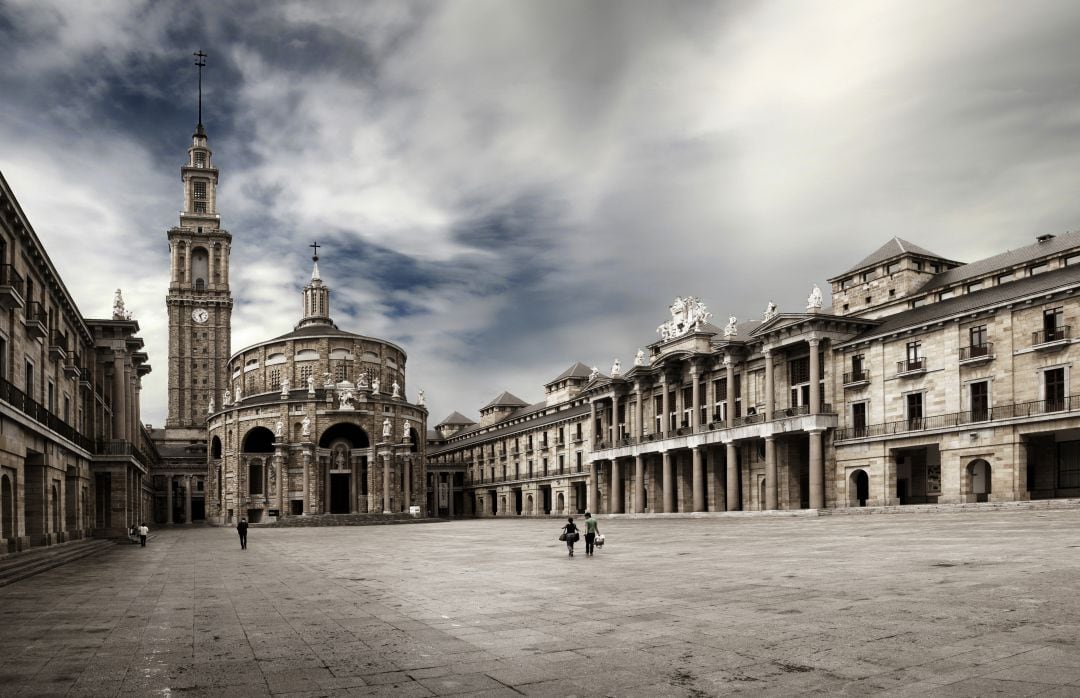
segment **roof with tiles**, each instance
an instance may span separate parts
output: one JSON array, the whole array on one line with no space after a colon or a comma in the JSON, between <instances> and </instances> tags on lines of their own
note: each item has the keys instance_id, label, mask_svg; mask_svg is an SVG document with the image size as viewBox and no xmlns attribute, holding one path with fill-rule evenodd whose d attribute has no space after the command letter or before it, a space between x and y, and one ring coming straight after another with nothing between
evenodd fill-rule
<instances>
[{"instance_id":1,"label":"roof with tiles","mask_svg":"<svg viewBox=\"0 0 1080 698\"><path fill-rule=\"evenodd\" d=\"M476 423L475 421L468 418L456 411L454 411L447 417L438 424L438 426L447 425L451 425L455 426L460 425L472 425Z\"/></svg>"},{"instance_id":2,"label":"roof with tiles","mask_svg":"<svg viewBox=\"0 0 1080 698\"><path fill-rule=\"evenodd\" d=\"M546 385L550 385L568 378L588 378L592 370L583 363L579 361L564 371L558 376L547 383Z\"/></svg>"},{"instance_id":3,"label":"roof with tiles","mask_svg":"<svg viewBox=\"0 0 1080 698\"><path fill-rule=\"evenodd\" d=\"M587 402L576 406L555 411L549 414L544 414L526 423L513 423L516 419L526 417L534 413L541 413L546 408L545 403L538 403L512 413L495 425L484 427L476 426L464 429L453 436L451 443L428 449L428 455L469 447L479 442L485 442L501 438L505 435L544 427L550 424L582 416L590 411Z\"/></svg>"},{"instance_id":4,"label":"roof with tiles","mask_svg":"<svg viewBox=\"0 0 1080 698\"><path fill-rule=\"evenodd\" d=\"M1072 248L1080 248L1080 230L1055 236L1051 236L1043 241L1038 241L1030 245L1006 252L941 272L930 279L918 292L922 292L942 288L1000 270L1004 270L1050 256L1062 253Z\"/></svg>"},{"instance_id":5,"label":"roof with tiles","mask_svg":"<svg viewBox=\"0 0 1080 698\"><path fill-rule=\"evenodd\" d=\"M958 263L898 237L894 237L848 270L832 278L836 279L850 274L866 267L874 266L887 260L907 254L929 257L943 260L954 264Z\"/></svg>"},{"instance_id":6,"label":"roof with tiles","mask_svg":"<svg viewBox=\"0 0 1080 698\"><path fill-rule=\"evenodd\" d=\"M850 342L860 342L916 326L945 319L956 315L992 307L1029 296L1072 286L1080 285L1080 265L1066 267L969 293L909 310L884 318L880 325L861 334Z\"/></svg>"},{"instance_id":7,"label":"roof with tiles","mask_svg":"<svg viewBox=\"0 0 1080 698\"><path fill-rule=\"evenodd\" d=\"M528 403L514 395L508 392L504 391L488 404L481 408L481 411L496 407L519 407L528 405Z\"/></svg>"}]
</instances>

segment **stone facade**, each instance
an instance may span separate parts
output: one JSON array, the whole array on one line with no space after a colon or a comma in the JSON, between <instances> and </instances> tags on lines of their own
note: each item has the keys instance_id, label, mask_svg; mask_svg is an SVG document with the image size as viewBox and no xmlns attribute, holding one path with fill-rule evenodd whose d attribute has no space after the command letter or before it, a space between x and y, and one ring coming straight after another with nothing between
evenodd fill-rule
<instances>
[{"instance_id":1,"label":"stone facade","mask_svg":"<svg viewBox=\"0 0 1080 698\"><path fill-rule=\"evenodd\" d=\"M1069 389L1074 340L1070 328L1080 309L1080 234L1041 237L1034 245L966 265L895 238L848 271L832 279L833 308L820 310L819 293L812 293L805 312L780 312L770 303L760 322L730 322L723 330L707 322L708 312L694 321L685 314L697 299L675 299L671 320L660 327L663 339L641 352L633 368L606 376L594 369L572 390L532 407L521 401L496 414L485 407L479 425L455 412L429 435L429 488L458 490L454 515L563 515L590 509L595 513L759 510L1011 500L1080 496L1080 443L1073 435L1080 422L1080 399ZM582 467L537 469L537 457L582 459ZM581 449L552 439L560 426L585 435ZM522 438L545 444L542 450L521 450Z\"/></svg>"},{"instance_id":2,"label":"stone facade","mask_svg":"<svg viewBox=\"0 0 1080 698\"><path fill-rule=\"evenodd\" d=\"M148 475L158 456L140 419L140 379L151 370L136 321L126 312L118 290L112 319L87 319L82 316L6 181L0 176L0 554L92 536L122 536L150 515L153 493Z\"/></svg>"},{"instance_id":3,"label":"stone facade","mask_svg":"<svg viewBox=\"0 0 1080 698\"><path fill-rule=\"evenodd\" d=\"M284 516L330 513L408 512L413 505L424 511L426 407L406 400L406 354L400 347L385 341L340 330L329 318L329 291L320 279L316 262L311 282L304 290L304 315L293 332L238 351L228 361L229 388L209 419L208 519L221 523L234 523L243 516L253 523Z\"/></svg>"}]
</instances>

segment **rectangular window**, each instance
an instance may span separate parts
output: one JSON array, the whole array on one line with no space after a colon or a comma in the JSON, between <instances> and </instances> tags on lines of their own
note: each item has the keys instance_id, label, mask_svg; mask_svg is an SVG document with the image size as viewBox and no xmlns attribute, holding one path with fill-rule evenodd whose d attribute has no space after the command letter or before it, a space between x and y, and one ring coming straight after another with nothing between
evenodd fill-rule
<instances>
[{"instance_id":1,"label":"rectangular window","mask_svg":"<svg viewBox=\"0 0 1080 698\"><path fill-rule=\"evenodd\" d=\"M1044 381L1045 406L1046 411L1059 411L1065 409L1065 397L1066 393L1064 368L1055 368L1043 371Z\"/></svg>"},{"instance_id":2,"label":"rectangular window","mask_svg":"<svg viewBox=\"0 0 1080 698\"><path fill-rule=\"evenodd\" d=\"M924 297L917 298L911 301L911 308L916 308L926 305L927 299L924 295Z\"/></svg>"},{"instance_id":3,"label":"rectangular window","mask_svg":"<svg viewBox=\"0 0 1080 698\"><path fill-rule=\"evenodd\" d=\"M916 341L907 343L906 348L906 359L904 367L908 371L918 370L924 368L923 359L921 355L921 342Z\"/></svg>"},{"instance_id":4,"label":"rectangular window","mask_svg":"<svg viewBox=\"0 0 1080 698\"><path fill-rule=\"evenodd\" d=\"M565 471L565 457L563 453L558 456L558 470L559 474L563 474Z\"/></svg>"},{"instance_id":5,"label":"rectangular window","mask_svg":"<svg viewBox=\"0 0 1080 698\"><path fill-rule=\"evenodd\" d=\"M1044 311L1043 324L1045 342L1055 341L1065 338L1063 318L1063 307L1059 307Z\"/></svg>"},{"instance_id":6,"label":"rectangular window","mask_svg":"<svg viewBox=\"0 0 1080 698\"><path fill-rule=\"evenodd\" d=\"M890 275L897 273L900 269L900 262L896 261L887 265L886 269L886 273Z\"/></svg>"},{"instance_id":7,"label":"rectangular window","mask_svg":"<svg viewBox=\"0 0 1080 698\"><path fill-rule=\"evenodd\" d=\"M853 277L849 277L844 279L840 282L840 289L846 289L850 288L853 284L854 279Z\"/></svg>"},{"instance_id":8,"label":"rectangular window","mask_svg":"<svg viewBox=\"0 0 1080 698\"><path fill-rule=\"evenodd\" d=\"M726 400L727 378L721 378L713 381L714 396L715 398L713 418L714 421L722 421L726 420Z\"/></svg>"},{"instance_id":9,"label":"rectangular window","mask_svg":"<svg viewBox=\"0 0 1080 698\"><path fill-rule=\"evenodd\" d=\"M915 261L914 266L915 270L920 272L924 270L924 265L922 261Z\"/></svg>"},{"instance_id":10,"label":"rectangular window","mask_svg":"<svg viewBox=\"0 0 1080 698\"><path fill-rule=\"evenodd\" d=\"M201 151L194 151L194 166L200 168L205 167L206 160L205 157L205 152Z\"/></svg>"},{"instance_id":11,"label":"rectangular window","mask_svg":"<svg viewBox=\"0 0 1080 698\"><path fill-rule=\"evenodd\" d=\"M0 336L0 379L6 380L8 379L7 362L7 340Z\"/></svg>"},{"instance_id":12,"label":"rectangular window","mask_svg":"<svg viewBox=\"0 0 1080 698\"><path fill-rule=\"evenodd\" d=\"M863 273L861 278L863 283L867 283L875 278L875 271L871 270Z\"/></svg>"},{"instance_id":13,"label":"rectangular window","mask_svg":"<svg viewBox=\"0 0 1080 698\"><path fill-rule=\"evenodd\" d=\"M654 396L654 418L655 424L654 433L659 434L662 430L662 422L663 400L661 396Z\"/></svg>"},{"instance_id":14,"label":"rectangular window","mask_svg":"<svg viewBox=\"0 0 1080 698\"><path fill-rule=\"evenodd\" d=\"M974 383L969 386L970 404L971 421L984 421L989 419L989 384L986 380Z\"/></svg>"},{"instance_id":15,"label":"rectangular window","mask_svg":"<svg viewBox=\"0 0 1080 698\"><path fill-rule=\"evenodd\" d=\"M983 287L984 282L981 279L980 281L969 283L966 288L967 292L970 293L979 290Z\"/></svg>"},{"instance_id":16,"label":"rectangular window","mask_svg":"<svg viewBox=\"0 0 1080 698\"><path fill-rule=\"evenodd\" d=\"M193 182L194 188L194 200L205 200L207 197L207 186L205 181L197 181L199 180Z\"/></svg>"},{"instance_id":17,"label":"rectangular window","mask_svg":"<svg viewBox=\"0 0 1080 698\"><path fill-rule=\"evenodd\" d=\"M1010 272L1001 274L996 277L996 282L998 285L1006 283L1012 280L1013 276L1013 272Z\"/></svg>"},{"instance_id":18,"label":"rectangular window","mask_svg":"<svg viewBox=\"0 0 1080 698\"><path fill-rule=\"evenodd\" d=\"M809 382L810 378L810 358L807 356L793 359L789 361L789 384L794 385Z\"/></svg>"},{"instance_id":19,"label":"rectangular window","mask_svg":"<svg viewBox=\"0 0 1080 698\"><path fill-rule=\"evenodd\" d=\"M689 427L691 422L693 403L693 386L682 388L682 398L683 406L680 427Z\"/></svg>"},{"instance_id":20,"label":"rectangular window","mask_svg":"<svg viewBox=\"0 0 1080 698\"><path fill-rule=\"evenodd\" d=\"M582 452L578 451L576 454L576 469L578 473L582 472Z\"/></svg>"},{"instance_id":21,"label":"rectangular window","mask_svg":"<svg viewBox=\"0 0 1080 698\"><path fill-rule=\"evenodd\" d=\"M906 417L908 425L908 429L921 429L923 417L923 393L911 393L906 396Z\"/></svg>"},{"instance_id":22,"label":"rectangular window","mask_svg":"<svg viewBox=\"0 0 1080 698\"><path fill-rule=\"evenodd\" d=\"M855 437L866 436L867 418L867 403L861 402L852 404L852 426L855 431Z\"/></svg>"},{"instance_id":23,"label":"rectangular window","mask_svg":"<svg viewBox=\"0 0 1080 698\"><path fill-rule=\"evenodd\" d=\"M55 387L52 381L48 381L47 386L47 399L46 408L50 413L55 414L56 410L55 397Z\"/></svg>"},{"instance_id":24,"label":"rectangular window","mask_svg":"<svg viewBox=\"0 0 1080 698\"><path fill-rule=\"evenodd\" d=\"M28 358L25 363L24 384L24 393L32 399L34 399L34 365Z\"/></svg>"},{"instance_id":25,"label":"rectangular window","mask_svg":"<svg viewBox=\"0 0 1080 698\"><path fill-rule=\"evenodd\" d=\"M1040 263L1032 266L1028 268L1028 275L1033 276L1047 271L1048 267L1048 263Z\"/></svg>"},{"instance_id":26,"label":"rectangular window","mask_svg":"<svg viewBox=\"0 0 1080 698\"><path fill-rule=\"evenodd\" d=\"M1080 254L1074 254L1064 259L1064 264L1067 266L1071 266L1080 263Z\"/></svg>"}]
</instances>

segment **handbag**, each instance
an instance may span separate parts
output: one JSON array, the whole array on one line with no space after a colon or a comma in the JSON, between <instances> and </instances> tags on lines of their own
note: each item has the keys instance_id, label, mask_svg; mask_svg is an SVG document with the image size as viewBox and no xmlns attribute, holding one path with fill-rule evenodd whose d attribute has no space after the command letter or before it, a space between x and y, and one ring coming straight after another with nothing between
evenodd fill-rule
<instances>
[{"instance_id":1,"label":"handbag","mask_svg":"<svg viewBox=\"0 0 1080 698\"><path fill-rule=\"evenodd\" d=\"M605 540L605 538L603 534L598 534L593 542L596 547L603 547Z\"/></svg>"},{"instance_id":2,"label":"handbag","mask_svg":"<svg viewBox=\"0 0 1080 698\"><path fill-rule=\"evenodd\" d=\"M564 533L561 533L559 537L559 541L566 541L567 539L567 533L563 532Z\"/></svg>"}]
</instances>

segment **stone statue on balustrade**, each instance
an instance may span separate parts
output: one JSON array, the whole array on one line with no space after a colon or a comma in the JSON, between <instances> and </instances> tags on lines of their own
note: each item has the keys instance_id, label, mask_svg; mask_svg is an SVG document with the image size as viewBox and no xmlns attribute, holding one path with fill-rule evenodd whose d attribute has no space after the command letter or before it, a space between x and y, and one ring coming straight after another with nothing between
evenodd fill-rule
<instances>
[{"instance_id":1,"label":"stone statue on balustrade","mask_svg":"<svg viewBox=\"0 0 1080 698\"><path fill-rule=\"evenodd\" d=\"M809 297L807 303L807 310L819 310L822 308L823 298L820 288L815 284Z\"/></svg>"},{"instance_id":2,"label":"stone statue on balustrade","mask_svg":"<svg viewBox=\"0 0 1080 698\"><path fill-rule=\"evenodd\" d=\"M731 337L737 335L737 318L734 316L729 316L728 322L725 326L723 330L723 337Z\"/></svg>"},{"instance_id":3,"label":"stone statue on balustrade","mask_svg":"<svg viewBox=\"0 0 1080 698\"><path fill-rule=\"evenodd\" d=\"M611 370L611 374L612 378L621 376L621 364L620 359L616 358L613 363Z\"/></svg>"},{"instance_id":4,"label":"stone statue on balustrade","mask_svg":"<svg viewBox=\"0 0 1080 698\"><path fill-rule=\"evenodd\" d=\"M386 418L383 423L382 430L383 441L387 441L391 438L392 430L392 424L390 419Z\"/></svg>"}]
</instances>

